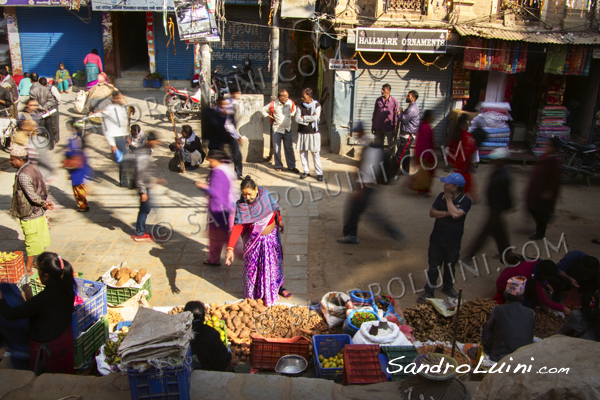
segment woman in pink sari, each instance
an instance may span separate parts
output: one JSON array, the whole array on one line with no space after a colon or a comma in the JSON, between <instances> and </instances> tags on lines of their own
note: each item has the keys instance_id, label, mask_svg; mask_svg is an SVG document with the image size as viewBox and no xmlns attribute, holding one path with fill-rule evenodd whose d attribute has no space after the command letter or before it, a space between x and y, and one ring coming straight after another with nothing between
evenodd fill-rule
<instances>
[{"instance_id":1,"label":"woman in pink sari","mask_svg":"<svg viewBox=\"0 0 600 400\"><path fill-rule=\"evenodd\" d=\"M273 199L267 189L258 185L247 175L241 183L241 197L236 203L235 224L232 230L226 256L226 264L230 265L234 259L234 247L241 234L244 245L244 273L243 277L244 297L254 299L263 299L265 306L271 306L278 300L280 295L288 299L292 297L291 293L282 287L284 279L282 266L283 254L280 234L284 229L278 205Z\"/></svg>"}]
</instances>

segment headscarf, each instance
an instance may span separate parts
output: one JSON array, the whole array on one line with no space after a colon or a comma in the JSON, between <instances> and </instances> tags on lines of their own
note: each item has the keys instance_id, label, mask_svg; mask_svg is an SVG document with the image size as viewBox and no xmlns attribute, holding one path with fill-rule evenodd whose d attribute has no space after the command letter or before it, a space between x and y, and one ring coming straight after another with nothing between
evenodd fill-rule
<instances>
[{"instance_id":1,"label":"headscarf","mask_svg":"<svg viewBox=\"0 0 600 400\"><path fill-rule=\"evenodd\" d=\"M258 186L258 194L254 201L250 203L246 203L242 197L236 203L236 211L234 223L237 225L242 224L250 224L259 222L268 216L279 210L279 207L266 188Z\"/></svg>"}]
</instances>

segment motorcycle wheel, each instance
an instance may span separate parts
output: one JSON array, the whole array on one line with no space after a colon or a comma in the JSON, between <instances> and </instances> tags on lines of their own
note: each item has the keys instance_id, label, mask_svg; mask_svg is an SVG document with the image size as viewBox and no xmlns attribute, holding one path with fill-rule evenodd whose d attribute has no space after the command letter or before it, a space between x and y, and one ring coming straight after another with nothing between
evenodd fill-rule
<instances>
[{"instance_id":1,"label":"motorcycle wheel","mask_svg":"<svg viewBox=\"0 0 600 400\"><path fill-rule=\"evenodd\" d=\"M561 159L563 163L562 174L561 172L560 180L561 184L567 184L573 182L576 178L578 174L577 172L567 170L563 167L566 166L577 168L581 165L581 160L577 155L571 160L573 154L571 153L559 153L558 155Z\"/></svg>"},{"instance_id":2,"label":"motorcycle wheel","mask_svg":"<svg viewBox=\"0 0 600 400\"><path fill-rule=\"evenodd\" d=\"M184 102L180 99L176 99L178 100L175 100L171 103L170 108L173 113L174 119L178 122L185 122L189 121L192 117L192 113L188 113L182 112L185 106Z\"/></svg>"}]
</instances>

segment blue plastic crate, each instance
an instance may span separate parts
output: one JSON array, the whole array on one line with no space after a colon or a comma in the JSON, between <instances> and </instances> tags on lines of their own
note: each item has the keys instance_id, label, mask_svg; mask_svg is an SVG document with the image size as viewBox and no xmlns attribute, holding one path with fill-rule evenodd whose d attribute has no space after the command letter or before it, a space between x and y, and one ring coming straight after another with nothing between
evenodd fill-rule
<instances>
[{"instance_id":1,"label":"blue plastic crate","mask_svg":"<svg viewBox=\"0 0 600 400\"><path fill-rule=\"evenodd\" d=\"M143 81L143 87L146 88L160 88L162 84L162 82L161 80L157 80L145 79Z\"/></svg>"},{"instance_id":2,"label":"blue plastic crate","mask_svg":"<svg viewBox=\"0 0 600 400\"><path fill-rule=\"evenodd\" d=\"M138 372L134 370L128 369L127 374L128 374L130 390L132 400L145 400L149 399L154 400L190 400L190 378L192 370L191 346L189 346L185 362L179 367L168 369L164 369L160 371L155 369L150 369L144 372Z\"/></svg>"},{"instance_id":3,"label":"blue plastic crate","mask_svg":"<svg viewBox=\"0 0 600 400\"><path fill-rule=\"evenodd\" d=\"M339 334L335 335L313 335L313 344L314 350L313 361L316 377L326 379L333 380L341 383L343 368L323 368L319 361L319 356L322 355L326 358L332 357L336 355L348 344L352 344L352 338L346 334Z\"/></svg>"},{"instance_id":4,"label":"blue plastic crate","mask_svg":"<svg viewBox=\"0 0 600 400\"><path fill-rule=\"evenodd\" d=\"M379 355L379 359L382 371L386 376L388 381L391 381L391 374L387 372L389 363L389 360L386 354L380 353Z\"/></svg>"}]
</instances>

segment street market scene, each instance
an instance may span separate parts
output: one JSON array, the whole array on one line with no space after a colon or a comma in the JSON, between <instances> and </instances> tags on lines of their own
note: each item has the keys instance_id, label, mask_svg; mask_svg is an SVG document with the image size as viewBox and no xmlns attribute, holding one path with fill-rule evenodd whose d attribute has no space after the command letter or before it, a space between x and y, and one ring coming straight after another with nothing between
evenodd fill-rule
<instances>
[{"instance_id":1,"label":"street market scene","mask_svg":"<svg viewBox=\"0 0 600 400\"><path fill-rule=\"evenodd\" d=\"M599 199L600 183L600 2L593 0L404 0L384 1L130 0L5 0L0 21L0 399L431 399L600 399L600 260Z\"/></svg>"}]
</instances>

